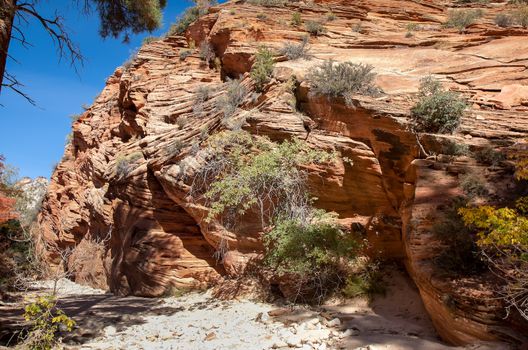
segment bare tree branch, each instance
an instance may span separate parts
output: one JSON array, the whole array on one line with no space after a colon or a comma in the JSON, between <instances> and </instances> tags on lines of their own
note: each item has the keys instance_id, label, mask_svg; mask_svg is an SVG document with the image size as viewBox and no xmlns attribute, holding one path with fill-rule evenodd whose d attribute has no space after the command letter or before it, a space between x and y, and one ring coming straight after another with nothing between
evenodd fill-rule
<instances>
[{"instance_id":1,"label":"bare tree branch","mask_svg":"<svg viewBox=\"0 0 528 350\"><path fill-rule=\"evenodd\" d=\"M76 63L83 64L83 57L78 47L71 39L64 24L64 18L56 13L54 19L49 19L42 16L38 13L34 6L34 4L25 2L17 5L16 8L16 15L26 21L27 21L24 15L29 15L39 21L42 26L46 31L57 46L59 58L59 62L63 57L69 57L70 64L76 69Z\"/></svg>"},{"instance_id":2,"label":"bare tree branch","mask_svg":"<svg viewBox=\"0 0 528 350\"><path fill-rule=\"evenodd\" d=\"M12 90L24 98L31 104L34 106L37 106L36 101L34 100L28 95L21 90L21 89L24 85L18 81L16 77L10 74L6 71L4 74L4 81L8 83L2 83L1 86L4 87L8 88Z\"/></svg>"}]
</instances>

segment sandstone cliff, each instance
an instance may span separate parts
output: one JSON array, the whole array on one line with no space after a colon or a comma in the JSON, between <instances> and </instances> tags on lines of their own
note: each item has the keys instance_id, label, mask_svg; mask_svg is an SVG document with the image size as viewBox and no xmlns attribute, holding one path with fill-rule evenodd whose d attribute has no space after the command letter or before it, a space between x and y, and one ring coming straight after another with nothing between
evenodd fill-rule
<instances>
[{"instance_id":1,"label":"sandstone cliff","mask_svg":"<svg viewBox=\"0 0 528 350\"><path fill-rule=\"evenodd\" d=\"M75 280L123 294L159 296L171 285L199 287L217 281L223 276L240 274L248 259L262 251L257 217L248 216L242 232L232 233L219 222L204 222L204 204L189 191L189 179L204 164L201 144L209 135L227 127L215 106L226 90L226 79L241 76L248 95L232 117L246 130L280 140L292 137L306 138L312 146L339 152L354 163L339 161L334 168L311 167L309 182L318 207L337 212L342 223L364 233L370 242L373 255L404 260L440 335L453 344L465 344L480 340L526 341L527 324L514 320L503 321L499 303L488 300L485 286L488 276L453 280L438 273L431 261L440 245L429 231L438 208L458 193L457 162L448 165L437 160L424 160L415 135L409 131L408 115L422 77L434 73L450 89L460 91L473 105L455 136L424 136L422 142L429 151L438 151L439 144L448 137L476 149L489 145L506 149L525 138L528 131L527 100L528 31L519 27L501 28L492 23L496 14L504 10L505 1L466 5L484 9L484 17L463 32L443 27L449 8L459 6L448 1L366 0L344 1L289 2L285 7L261 7L237 1L211 8L181 36L173 35L144 45L130 64L117 69L93 104L73 125L73 138L53 176L39 218L40 234L50 261L60 266L58 250L76 247L65 265L75 266ZM348 107L343 100L314 96L304 78L308 68L326 59L373 64L384 96L377 98L355 96L354 107ZM310 58L292 61L277 56L273 79L258 96L248 74L257 48L262 44L278 50L287 42L300 42L307 33L303 27L290 25L292 11L300 12L303 20L323 20L331 9L337 19L325 22L326 32L310 39ZM196 48L205 40L210 43L220 64L205 64ZM198 101L199 87L210 87L213 92L205 101ZM470 163L491 178L500 176L500 172ZM218 248L227 250L221 263L213 257ZM286 89L292 76L297 77L294 89ZM407 36L409 22L419 26Z\"/></svg>"}]
</instances>

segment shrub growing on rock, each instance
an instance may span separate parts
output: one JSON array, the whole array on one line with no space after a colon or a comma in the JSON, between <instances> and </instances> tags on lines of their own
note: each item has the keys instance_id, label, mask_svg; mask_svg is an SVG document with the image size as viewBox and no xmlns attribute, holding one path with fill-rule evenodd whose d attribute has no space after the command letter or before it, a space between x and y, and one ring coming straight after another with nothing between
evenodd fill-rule
<instances>
[{"instance_id":1,"label":"shrub growing on rock","mask_svg":"<svg viewBox=\"0 0 528 350\"><path fill-rule=\"evenodd\" d=\"M500 152L495 150L492 146L487 146L475 152L475 159L480 163L491 166L496 166L500 164L506 158L503 153Z\"/></svg>"},{"instance_id":2,"label":"shrub growing on rock","mask_svg":"<svg viewBox=\"0 0 528 350\"><path fill-rule=\"evenodd\" d=\"M479 256L479 250L472 237L471 231L464 225L464 222L458 210L467 204L467 199L460 197L455 199L442 209L441 216L435 223L432 228L433 234L446 246L434 260L437 266L450 273L459 274L469 274L481 270L483 266Z\"/></svg>"},{"instance_id":3,"label":"shrub growing on rock","mask_svg":"<svg viewBox=\"0 0 528 350\"><path fill-rule=\"evenodd\" d=\"M483 15L483 10L452 10L448 12L448 17L447 21L444 25L448 28L455 28L462 32L469 26L475 22L479 18Z\"/></svg>"},{"instance_id":4,"label":"shrub growing on rock","mask_svg":"<svg viewBox=\"0 0 528 350\"><path fill-rule=\"evenodd\" d=\"M62 328L66 331L72 331L75 321L68 317L62 310L57 307L57 302L55 298L51 296L42 296L37 298L34 302L29 304L25 307L24 318L29 324L29 328L25 336L24 343L29 349L36 350L50 350L59 344L61 340L59 336L59 332Z\"/></svg>"},{"instance_id":5,"label":"shrub growing on rock","mask_svg":"<svg viewBox=\"0 0 528 350\"><path fill-rule=\"evenodd\" d=\"M376 75L373 71L373 66L365 64L357 64L349 62L337 63L331 60L324 62L320 65L311 69L308 74L307 79L311 85L313 93L333 97L343 97L347 103L352 105L351 94L372 95L379 94L381 90L374 84L374 79Z\"/></svg>"},{"instance_id":6,"label":"shrub growing on rock","mask_svg":"<svg viewBox=\"0 0 528 350\"><path fill-rule=\"evenodd\" d=\"M143 157L142 156L141 152L135 152L131 154L126 156L120 156L116 161L116 170L115 172L117 177L121 179L126 178L133 169L131 165L138 160Z\"/></svg>"},{"instance_id":7,"label":"shrub growing on rock","mask_svg":"<svg viewBox=\"0 0 528 350\"><path fill-rule=\"evenodd\" d=\"M247 0L247 3L253 5L267 7L282 7L285 5L286 1L287 0Z\"/></svg>"},{"instance_id":8,"label":"shrub growing on rock","mask_svg":"<svg viewBox=\"0 0 528 350\"><path fill-rule=\"evenodd\" d=\"M311 35L316 36L317 36L326 32L326 29L322 23L315 21L311 21L311 20L305 22L305 28Z\"/></svg>"},{"instance_id":9,"label":"shrub growing on rock","mask_svg":"<svg viewBox=\"0 0 528 350\"><path fill-rule=\"evenodd\" d=\"M257 52L255 56L255 60L251 69L250 75L254 82L257 91L261 91L266 83L270 80L274 67L275 62L271 50L265 47L260 47Z\"/></svg>"},{"instance_id":10,"label":"shrub growing on rock","mask_svg":"<svg viewBox=\"0 0 528 350\"><path fill-rule=\"evenodd\" d=\"M213 61L216 57L215 51L214 50L212 46L209 42L204 40L200 45L200 57L204 62L209 63Z\"/></svg>"},{"instance_id":11,"label":"shrub growing on rock","mask_svg":"<svg viewBox=\"0 0 528 350\"><path fill-rule=\"evenodd\" d=\"M514 24L514 20L512 16L508 14L500 13L501 14L497 14L494 20L495 24L499 25L498 26L503 28L512 26Z\"/></svg>"},{"instance_id":12,"label":"shrub growing on rock","mask_svg":"<svg viewBox=\"0 0 528 350\"><path fill-rule=\"evenodd\" d=\"M419 90L419 101L411 110L411 117L413 120L413 127L416 131L438 133L451 133L459 126L461 117L463 116L464 112L467 107L466 103L457 93L444 90L439 82L430 76L423 79Z\"/></svg>"},{"instance_id":13,"label":"shrub growing on rock","mask_svg":"<svg viewBox=\"0 0 528 350\"><path fill-rule=\"evenodd\" d=\"M300 44L292 43L287 43L281 48L279 52L281 55L286 56L290 60L294 60L302 58L307 58L309 49L308 42L308 37L305 37Z\"/></svg>"},{"instance_id":14,"label":"shrub growing on rock","mask_svg":"<svg viewBox=\"0 0 528 350\"><path fill-rule=\"evenodd\" d=\"M485 180L480 176L474 173L470 172L460 176L460 186L464 192L469 198L473 198L479 196L483 196L489 193L486 187Z\"/></svg>"},{"instance_id":15,"label":"shrub growing on rock","mask_svg":"<svg viewBox=\"0 0 528 350\"><path fill-rule=\"evenodd\" d=\"M358 255L359 243L353 236L342 231L337 224L335 216L320 210L312 210L306 219L283 217L277 218L273 229L264 235L264 241L266 248L265 261L267 265L275 270L279 275L286 276L294 284L293 288L299 292L293 296L294 300L322 301L329 293L339 288L343 285L342 277L348 274L342 261L349 261Z\"/></svg>"},{"instance_id":16,"label":"shrub growing on rock","mask_svg":"<svg viewBox=\"0 0 528 350\"><path fill-rule=\"evenodd\" d=\"M291 23L294 26L300 26L302 24L302 20L301 15L299 12L294 12L292 15L290 24Z\"/></svg>"},{"instance_id":17,"label":"shrub growing on rock","mask_svg":"<svg viewBox=\"0 0 528 350\"><path fill-rule=\"evenodd\" d=\"M516 24L520 25L525 28L528 27L528 6L521 6L512 13L512 15Z\"/></svg>"},{"instance_id":18,"label":"shrub growing on rock","mask_svg":"<svg viewBox=\"0 0 528 350\"><path fill-rule=\"evenodd\" d=\"M233 79L225 83L226 88L226 92L216 101L216 110L224 114L224 118L229 118L236 110L242 103L244 99L247 94L247 90L241 83L240 79Z\"/></svg>"}]
</instances>

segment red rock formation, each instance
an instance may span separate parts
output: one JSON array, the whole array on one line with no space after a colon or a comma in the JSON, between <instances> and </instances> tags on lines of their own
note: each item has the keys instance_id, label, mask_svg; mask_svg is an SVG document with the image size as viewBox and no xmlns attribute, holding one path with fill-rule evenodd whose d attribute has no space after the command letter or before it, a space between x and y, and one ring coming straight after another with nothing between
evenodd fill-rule
<instances>
[{"instance_id":1,"label":"red rock formation","mask_svg":"<svg viewBox=\"0 0 528 350\"><path fill-rule=\"evenodd\" d=\"M404 259L441 336L456 345L482 340L523 341L522 326L517 331L497 316L497 305L484 300L480 281L468 280L450 281L437 274L431 262L438 244L430 232L431 218L438 206L457 193L457 183L446 168L421 159L416 137L409 130L407 119L421 78L433 73L451 89L460 91L474 104L454 138L478 148L493 142L505 148L527 135L528 125L525 104L526 65L528 61L528 31L520 28L498 28L492 18L506 7L505 3L485 4L485 16L463 33L441 27L450 4L402 0L364 0L351 3L347 1L318 1L314 6L299 1L280 8L264 8L237 1L211 8L211 12L189 27L184 36L172 36L144 45L130 65L116 70L94 103L73 126L73 138L53 176L39 219L43 241L59 249L76 246L68 264L75 267L77 281L108 288L115 293L154 296L164 293L170 286L204 286L227 274L239 274L249 259L263 251L259 236L262 229L256 215L247 214L242 228L234 234L217 221L206 223L202 199L189 191L193 176L205 162L201 143L207 135L226 128L215 105L225 91L224 79L241 75L249 94L232 119L245 121L243 129L279 140L294 137L306 138L313 147L338 151L354 163L338 161L334 168L310 167L309 185L318 207L337 212L342 223L366 234L374 253L382 257ZM378 74L377 83L386 93L380 98L356 97L354 109L342 101L313 96L304 78L308 68L326 59L370 63ZM327 33L310 39L311 60L277 61L273 78L259 97L252 96L254 88L248 74L253 55L260 44L279 49L286 41L300 41L306 34L304 28L290 25L292 11L300 11L304 20L321 20L330 9L338 18L325 24ZM222 64L221 71L201 61L196 47L205 39L211 43ZM198 87L210 87L213 95L196 109ZM94 250L92 263L86 263L81 250L103 243L104 249ZM213 252L228 247L223 262L215 260ZM293 91L284 88L293 74L299 83ZM434 136L422 141L430 150L438 146ZM411 37L406 35L408 23L420 24ZM456 301L455 308L442 301L445 294ZM50 262L60 262L53 248L48 253ZM191 55L181 60L180 53L191 49ZM255 17L260 13L268 14L263 20Z\"/></svg>"}]
</instances>

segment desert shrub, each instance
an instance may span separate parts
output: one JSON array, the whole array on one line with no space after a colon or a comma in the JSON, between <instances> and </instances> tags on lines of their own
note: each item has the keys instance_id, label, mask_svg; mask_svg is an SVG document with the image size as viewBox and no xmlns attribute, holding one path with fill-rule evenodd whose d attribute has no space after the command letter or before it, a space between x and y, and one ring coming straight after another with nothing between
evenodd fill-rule
<instances>
[{"instance_id":1,"label":"desert shrub","mask_svg":"<svg viewBox=\"0 0 528 350\"><path fill-rule=\"evenodd\" d=\"M263 13L259 13L258 15L257 13L257 19L262 20L263 20L267 19L267 15Z\"/></svg>"},{"instance_id":2,"label":"desert shrub","mask_svg":"<svg viewBox=\"0 0 528 350\"><path fill-rule=\"evenodd\" d=\"M253 5L267 7L281 7L285 5L286 1L287 0L247 0L247 3Z\"/></svg>"},{"instance_id":3,"label":"desert shrub","mask_svg":"<svg viewBox=\"0 0 528 350\"><path fill-rule=\"evenodd\" d=\"M188 119L184 116L179 116L176 121L176 125L181 129L182 129L187 125L188 121Z\"/></svg>"},{"instance_id":4,"label":"desert shrub","mask_svg":"<svg viewBox=\"0 0 528 350\"><path fill-rule=\"evenodd\" d=\"M514 19L511 15L502 13L498 13L500 14L497 14L494 20L495 24L499 25L498 26L503 28L512 26L514 23Z\"/></svg>"},{"instance_id":5,"label":"desert shrub","mask_svg":"<svg viewBox=\"0 0 528 350\"><path fill-rule=\"evenodd\" d=\"M183 49L181 51L180 49L179 56L180 60L183 61L189 56L192 55L192 51L191 50Z\"/></svg>"},{"instance_id":6,"label":"desert shrub","mask_svg":"<svg viewBox=\"0 0 528 350\"><path fill-rule=\"evenodd\" d=\"M432 228L433 233L445 246L441 253L434 259L435 264L447 272L458 274L470 274L481 270L483 266L479 256L479 250L472 237L472 233L466 226L458 210L467 204L467 199L463 198L455 198L452 202L445 206L441 212L441 217L436 221Z\"/></svg>"},{"instance_id":7,"label":"desert shrub","mask_svg":"<svg viewBox=\"0 0 528 350\"><path fill-rule=\"evenodd\" d=\"M261 91L266 83L270 80L275 64L273 54L270 49L262 46L258 50L255 56L255 60L251 69L250 75L254 82L257 91Z\"/></svg>"},{"instance_id":8,"label":"desert shrub","mask_svg":"<svg viewBox=\"0 0 528 350\"><path fill-rule=\"evenodd\" d=\"M411 117L413 120L413 126L416 131L439 133L451 133L459 126L461 117L462 117L467 106L465 101L456 93L444 90L439 82L430 76L422 79L419 91L419 101L411 108Z\"/></svg>"},{"instance_id":9,"label":"desert shrub","mask_svg":"<svg viewBox=\"0 0 528 350\"><path fill-rule=\"evenodd\" d=\"M300 26L302 23L302 18L300 13L298 12L294 12L292 15L290 24L291 23L294 26Z\"/></svg>"},{"instance_id":10,"label":"desert shrub","mask_svg":"<svg viewBox=\"0 0 528 350\"><path fill-rule=\"evenodd\" d=\"M200 57L204 62L209 63L213 61L216 57L215 51L210 43L204 40L200 45L200 52L199 50Z\"/></svg>"},{"instance_id":11,"label":"desert shrub","mask_svg":"<svg viewBox=\"0 0 528 350\"><path fill-rule=\"evenodd\" d=\"M160 38L152 36L148 36L144 38L142 42L143 45L148 44L149 44L156 41L156 40L160 40L158 39Z\"/></svg>"},{"instance_id":12,"label":"desert shrub","mask_svg":"<svg viewBox=\"0 0 528 350\"><path fill-rule=\"evenodd\" d=\"M337 16L331 11L327 13L325 17L327 21L333 21L337 19Z\"/></svg>"},{"instance_id":13,"label":"desert shrub","mask_svg":"<svg viewBox=\"0 0 528 350\"><path fill-rule=\"evenodd\" d=\"M302 164L329 162L333 158L333 154L312 149L305 143L296 139L276 145L264 137L253 137L245 131L233 131L217 134L208 140L209 148L214 155L211 160L212 164L220 169L209 186L205 196L210 204L209 219L231 212L236 212L239 216L254 206L258 206L263 224L280 213L286 213L290 214L305 207L309 200L306 195L305 182L306 172L300 168Z\"/></svg>"},{"instance_id":14,"label":"desert shrub","mask_svg":"<svg viewBox=\"0 0 528 350\"><path fill-rule=\"evenodd\" d=\"M462 32L469 26L475 22L478 18L482 17L483 13L482 10L450 10L448 13L448 17L447 22L443 25L448 28L455 28Z\"/></svg>"},{"instance_id":15,"label":"desert shrub","mask_svg":"<svg viewBox=\"0 0 528 350\"><path fill-rule=\"evenodd\" d=\"M193 114L197 115L201 115L203 113L204 109L204 105L206 101L210 98L212 93L212 89L209 86L205 85L200 85L195 92L195 96L193 110Z\"/></svg>"},{"instance_id":16,"label":"desert shrub","mask_svg":"<svg viewBox=\"0 0 528 350\"><path fill-rule=\"evenodd\" d=\"M371 262L369 258L363 261L358 272L351 274L346 280L342 292L345 297L352 298L362 296L366 296L370 299L378 294L385 295L386 291L386 286L383 280L383 277L380 271L380 264Z\"/></svg>"},{"instance_id":17,"label":"desert shrub","mask_svg":"<svg viewBox=\"0 0 528 350\"><path fill-rule=\"evenodd\" d=\"M294 284L298 294L293 297L295 301L300 300L315 301L320 302L331 292L341 287L343 283L343 278L347 273L343 266L342 260L349 261L357 256L360 244L353 236L342 231L337 224L335 216L320 210L313 210L305 220L299 218L279 217L275 222L274 228L263 237L266 250L265 257L265 264L280 275L288 276L289 280Z\"/></svg>"},{"instance_id":18,"label":"desert shrub","mask_svg":"<svg viewBox=\"0 0 528 350\"><path fill-rule=\"evenodd\" d=\"M528 6L521 6L512 13L513 18L516 24L520 25L525 28L528 27Z\"/></svg>"},{"instance_id":19,"label":"desert shrub","mask_svg":"<svg viewBox=\"0 0 528 350\"><path fill-rule=\"evenodd\" d=\"M373 66L365 64L357 64L349 62L337 63L329 60L324 62L320 65L311 69L308 74L307 78L312 87L314 93L331 97L343 97L348 104L352 104L351 98L351 94L374 95L379 94L381 90L374 84L374 79L376 75L373 71Z\"/></svg>"},{"instance_id":20,"label":"desert shrub","mask_svg":"<svg viewBox=\"0 0 528 350\"><path fill-rule=\"evenodd\" d=\"M357 22L359 23L355 23L351 28L353 32L360 33L363 31L363 27L361 22Z\"/></svg>"},{"instance_id":21,"label":"desert shrub","mask_svg":"<svg viewBox=\"0 0 528 350\"><path fill-rule=\"evenodd\" d=\"M406 27L407 31L406 33L406 37L412 37L415 30L417 30L419 27L417 23L408 23Z\"/></svg>"},{"instance_id":22,"label":"desert shrub","mask_svg":"<svg viewBox=\"0 0 528 350\"><path fill-rule=\"evenodd\" d=\"M294 60L302 58L307 58L309 49L308 42L308 37L305 37L300 44L294 43L285 43L283 47L279 50L280 55L286 56L290 60Z\"/></svg>"},{"instance_id":23,"label":"desert shrub","mask_svg":"<svg viewBox=\"0 0 528 350\"><path fill-rule=\"evenodd\" d=\"M116 170L115 172L117 177L121 179L126 178L133 169L133 164L138 160L142 158L142 153L140 152L135 152L131 154L126 156L119 156L116 161Z\"/></svg>"},{"instance_id":24,"label":"desert shrub","mask_svg":"<svg viewBox=\"0 0 528 350\"><path fill-rule=\"evenodd\" d=\"M51 296L42 296L37 298L34 302L25 307L24 318L29 323L29 327L25 335L24 344L27 348L34 350L50 350L60 343L59 331L63 329L67 331L71 331L75 325L75 321L68 317L62 310L57 307L57 302L55 298Z\"/></svg>"},{"instance_id":25,"label":"desert shrub","mask_svg":"<svg viewBox=\"0 0 528 350\"><path fill-rule=\"evenodd\" d=\"M326 32L326 29L322 23L315 21L310 20L305 22L305 28L307 32L314 36L317 36Z\"/></svg>"},{"instance_id":26,"label":"desert shrub","mask_svg":"<svg viewBox=\"0 0 528 350\"><path fill-rule=\"evenodd\" d=\"M469 146L463 143L459 143L451 140L447 140L446 142L442 144L441 150L442 154L450 156L464 156L470 154Z\"/></svg>"},{"instance_id":27,"label":"desert shrub","mask_svg":"<svg viewBox=\"0 0 528 350\"><path fill-rule=\"evenodd\" d=\"M194 1L196 6L186 9L184 13L178 18L176 23L169 28L168 35L173 35L177 34L179 35L183 34L192 23L196 21L199 17L208 13L210 5L216 3L216 1L204 0Z\"/></svg>"},{"instance_id":28,"label":"desert shrub","mask_svg":"<svg viewBox=\"0 0 528 350\"><path fill-rule=\"evenodd\" d=\"M473 198L479 196L483 196L489 193L486 187L486 183L484 179L480 176L471 172L459 176L460 186L464 192L469 198Z\"/></svg>"},{"instance_id":29,"label":"desert shrub","mask_svg":"<svg viewBox=\"0 0 528 350\"><path fill-rule=\"evenodd\" d=\"M505 155L501 152L495 150L492 146L487 146L475 152L475 159L480 163L491 166L498 166L501 162L505 160Z\"/></svg>"},{"instance_id":30,"label":"desert shrub","mask_svg":"<svg viewBox=\"0 0 528 350\"><path fill-rule=\"evenodd\" d=\"M247 94L247 90L241 83L240 79L233 79L225 83L226 88L226 92L216 101L216 110L224 114L224 118L229 118L243 102L245 97Z\"/></svg>"}]
</instances>

